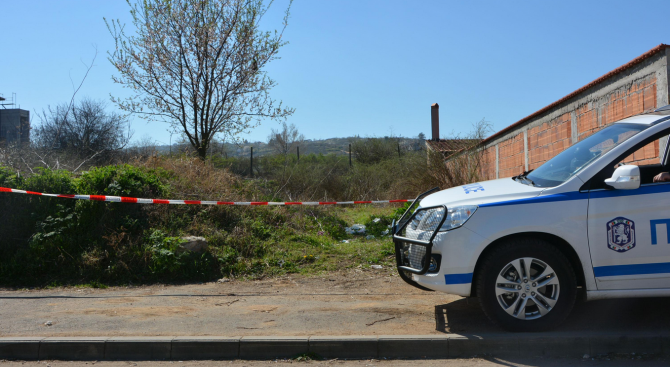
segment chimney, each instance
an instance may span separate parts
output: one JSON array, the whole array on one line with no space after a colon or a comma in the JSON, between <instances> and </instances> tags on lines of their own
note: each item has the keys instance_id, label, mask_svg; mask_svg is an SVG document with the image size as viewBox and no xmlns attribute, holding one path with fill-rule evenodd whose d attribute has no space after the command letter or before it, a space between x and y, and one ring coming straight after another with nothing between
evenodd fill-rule
<instances>
[{"instance_id":1,"label":"chimney","mask_svg":"<svg viewBox=\"0 0 670 367\"><path fill-rule=\"evenodd\" d=\"M432 140L434 141L438 141L439 139L439 107L438 103L435 103L431 105L431 118L432 136Z\"/></svg>"}]
</instances>

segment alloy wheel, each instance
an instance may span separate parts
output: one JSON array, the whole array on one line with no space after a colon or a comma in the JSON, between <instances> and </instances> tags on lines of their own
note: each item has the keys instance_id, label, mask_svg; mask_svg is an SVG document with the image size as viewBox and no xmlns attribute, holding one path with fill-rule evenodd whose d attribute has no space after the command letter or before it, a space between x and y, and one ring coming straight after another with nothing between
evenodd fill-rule
<instances>
[{"instance_id":1,"label":"alloy wheel","mask_svg":"<svg viewBox=\"0 0 670 367\"><path fill-rule=\"evenodd\" d=\"M498 275L495 286L495 292L499 305L510 315L518 319L528 320L537 319L544 316L552 310L558 300L560 292L560 282L553 269L546 263L538 259L530 257L524 257L509 262Z\"/></svg>"}]
</instances>

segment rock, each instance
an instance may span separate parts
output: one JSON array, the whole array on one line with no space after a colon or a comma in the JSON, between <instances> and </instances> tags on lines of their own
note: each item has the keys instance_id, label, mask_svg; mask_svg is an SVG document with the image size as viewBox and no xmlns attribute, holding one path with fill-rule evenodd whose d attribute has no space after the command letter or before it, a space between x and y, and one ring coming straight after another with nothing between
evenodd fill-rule
<instances>
[{"instance_id":1,"label":"rock","mask_svg":"<svg viewBox=\"0 0 670 367\"><path fill-rule=\"evenodd\" d=\"M52 321L48 321L43 324L46 326L51 326L53 325Z\"/></svg>"},{"instance_id":2,"label":"rock","mask_svg":"<svg viewBox=\"0 0 670 367\"><path fill-rule=\"evenodd\" d=\"M382 269L382 265L371 265L371 268L376 269Z\"/></svg>"},{"instance_id":3,"label":"rock","mask_svg":"<svg viewBox=\"0 0 670 367\"><path fill-rule=\"evenodd\" d=\"M180 248L186 251L198 253L202 253L208 250L208 246L205 237L188 236L181 238L182 243L180 244Z\"/></svg>"}]
</instances>

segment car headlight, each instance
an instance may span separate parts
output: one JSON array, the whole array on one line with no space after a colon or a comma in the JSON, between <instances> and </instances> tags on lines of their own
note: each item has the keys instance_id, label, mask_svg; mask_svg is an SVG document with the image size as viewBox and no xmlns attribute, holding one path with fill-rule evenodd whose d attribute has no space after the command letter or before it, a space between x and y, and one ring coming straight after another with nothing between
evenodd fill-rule
<instances>
[{"instance_id":1,"label":"car headlight","mask_svg":"<svg viewBox=\"0 0 670 367\"><path fill-rule=\"evenodd\" d=\"M448 207L447 217L439 231L446 231L457 228L461 226L474 214L478 207L479 206L473 205L466 205L462 206Z\"/></svg>"}]
</instances>

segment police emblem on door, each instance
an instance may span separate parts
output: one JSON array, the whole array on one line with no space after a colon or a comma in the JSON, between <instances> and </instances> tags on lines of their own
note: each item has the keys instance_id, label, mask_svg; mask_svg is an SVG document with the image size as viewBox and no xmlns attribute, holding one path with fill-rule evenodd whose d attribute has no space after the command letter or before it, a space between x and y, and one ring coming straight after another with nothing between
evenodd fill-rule
<instances>
[{"instance_id":1,"label":"police emblem on door","mask_svg":"<svg viewBox=\"0 0 670 367\"><path fill-rule=\"evenodd\" d=\"M607 223L608 248L618 252L625 252L635 247L635 226L633 221L622 217L617 217Z\"/></svg>"}]
</instances>

